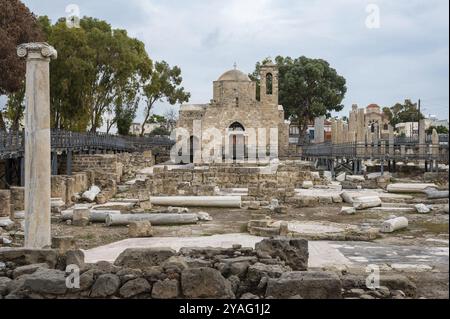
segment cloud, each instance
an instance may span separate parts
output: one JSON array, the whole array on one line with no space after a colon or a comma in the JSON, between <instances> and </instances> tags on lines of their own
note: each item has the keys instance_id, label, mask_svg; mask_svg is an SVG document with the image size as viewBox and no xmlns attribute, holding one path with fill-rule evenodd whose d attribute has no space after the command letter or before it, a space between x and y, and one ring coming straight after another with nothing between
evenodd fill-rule
<instances>
[{"instance_id":1,"label":"cloud","mask_svg":"<svg viewBox=\"0 0 450 319\"><path fill-rule=\"evenodd\" d=\"M253 71L255 63L267 56L286 55L297 57L302 55L326 59L347 79L348 91L345 101L347 111L353 102L363 106L373 102L387 107L406 98L417 99L422 98L425 110L430 113L448 118L449 52L449 2L445 0L337 0L232 0L228 1L210 0L127 0L99 1L72 0L79 5L83 14L105 19L115 27L127 29L131 35L143 40L150 55L155 60L165 60L172 65L179 65L183 71L184 85L192 94L191 103L207 103L212 95L212 82L236 62L241 70L249 73ZM54 19L64 15L65 2L46 0L24 0L26 4L38 14L49 14ZM365 24L367 16L366 6L373 3L379 6L381 29L368 29ZM154 109L161 114L169 106L163 102Z\"/></svg>"}]
</instances>

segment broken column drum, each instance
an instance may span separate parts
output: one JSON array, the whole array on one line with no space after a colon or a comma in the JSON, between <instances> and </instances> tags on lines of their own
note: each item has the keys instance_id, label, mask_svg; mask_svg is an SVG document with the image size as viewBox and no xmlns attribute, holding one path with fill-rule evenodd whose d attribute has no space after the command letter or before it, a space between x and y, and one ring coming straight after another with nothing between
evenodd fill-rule
<instances>
[{"instance_id":1,"label":"broken column drum","mask_svg":"<svg viewBox=\"0 0 450 319\"><path fill-rule=\"evenodd\" d=\"M26 59L26 86L25 133L25 209L26 213L25 224L25 246L31 248L42 248L51 246L51 208L50 204L51 194L50 181L51 177L50 158L51 147L50 140L50 100L49 61L57 57L57 52L53 47L45 43L26 43L18 46L17 51L18 56Z\"/></svg>"}]
</instances>

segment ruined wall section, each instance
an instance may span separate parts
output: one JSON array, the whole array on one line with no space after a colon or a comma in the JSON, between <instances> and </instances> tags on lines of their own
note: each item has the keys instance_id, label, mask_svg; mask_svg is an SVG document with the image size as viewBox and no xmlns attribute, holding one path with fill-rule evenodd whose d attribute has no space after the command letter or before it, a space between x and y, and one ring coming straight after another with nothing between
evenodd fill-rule
<instances>
[{"instance_id":1,"label":"ruined wall section","mask_svg":"<svg viewBox=\"0 0 450 319\"><path fill-rule=\"evenodd\" d=\"M267 201L276 198L284 203L288 197L293 197L295 188L301 188L304 181L314 181L309 166L304 164L281 164L276 171L267 174L257 167L232 166L222 165L212 165L206 168L169 170L163 167L154 169L153 175L145 183L145 188L154 196L186 195L187 196L210 196L214 195L217 188L221 189L232 188L248 188L248 196L242 200L249 201ZM144 185L138 183L135 186L136 190L141 189Z\"/></svg>"}]
</instances>

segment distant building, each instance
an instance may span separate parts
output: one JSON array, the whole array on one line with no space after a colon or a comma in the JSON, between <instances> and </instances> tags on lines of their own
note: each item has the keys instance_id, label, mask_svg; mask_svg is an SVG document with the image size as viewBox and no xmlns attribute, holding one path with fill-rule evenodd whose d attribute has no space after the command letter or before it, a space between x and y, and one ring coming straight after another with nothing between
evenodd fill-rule
<instances>
[{"instance_id":1,"label":"distant building","mask_svg":"<svg viewBox=\"0 0 450 319\"><path fill-rule=\"evenodd\" d=\"M291 124L289 130L289 140L290 144L297 144L300 133L300 130L297 124ZM330 141L331 139L331 121L327 120L325 120L324 125L324 137L325 141ZM315 131L314 122L308 123L307 136L310 141L313 141L315 136Z\"/></svg>"},{"instance_id":2,"label":"distant building","mask_svg":"<svg viewBox=\"0 0 450 319\"><path fill-rule=\"evenodd\" d=\"M130 127L130 135L139 136L141 133L142 128L142 124L140 123L132 123L132 125ZM146 123L144 126L144 135L147 135L151 133L152 131L161 126L161 124L157 123Z\"/></svg>"},{"instance_id":3,"label":"distant building","mask_svg":"<svg viewBox=\"0 0 450 319\"><path fill-rule=\"evenodd\" d=\"M395 126L395 128L399 136L411 137L418 136L419 132L419 123L417 122L407 122L403 123L400 123Z\"/></svg>"},{"instance_id":4,"label":"distant building","mask_svg":"<svg viewBox=\"0 0 450 319\"><path fill-rule=\"evenodd\" d=\"M437 127L442 126L447 128L448 130L449 128L449 121L447 120L440 120L434 115L430 115L429 117L425 119L426 128L432 127L430 126Z\"/></svg>"}]
</instances>

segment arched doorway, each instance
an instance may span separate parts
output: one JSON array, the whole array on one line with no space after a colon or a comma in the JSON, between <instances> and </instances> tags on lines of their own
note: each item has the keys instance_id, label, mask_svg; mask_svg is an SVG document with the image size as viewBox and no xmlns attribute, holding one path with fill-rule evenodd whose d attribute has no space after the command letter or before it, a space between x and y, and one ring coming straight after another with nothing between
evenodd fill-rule
<instances>
[{"instance_id":1,"label":"arched doorway","mask_svg":"<svg viewBox=\"0 0 450 319\"><path fill-rule=\"evenodd\" d=\"M232 157L233 160L244 160L245 156L245 129L243 125L239 122L235 122L230 125L229 129L230 147L230 153Z\"/></svg>"}]
</instances>

